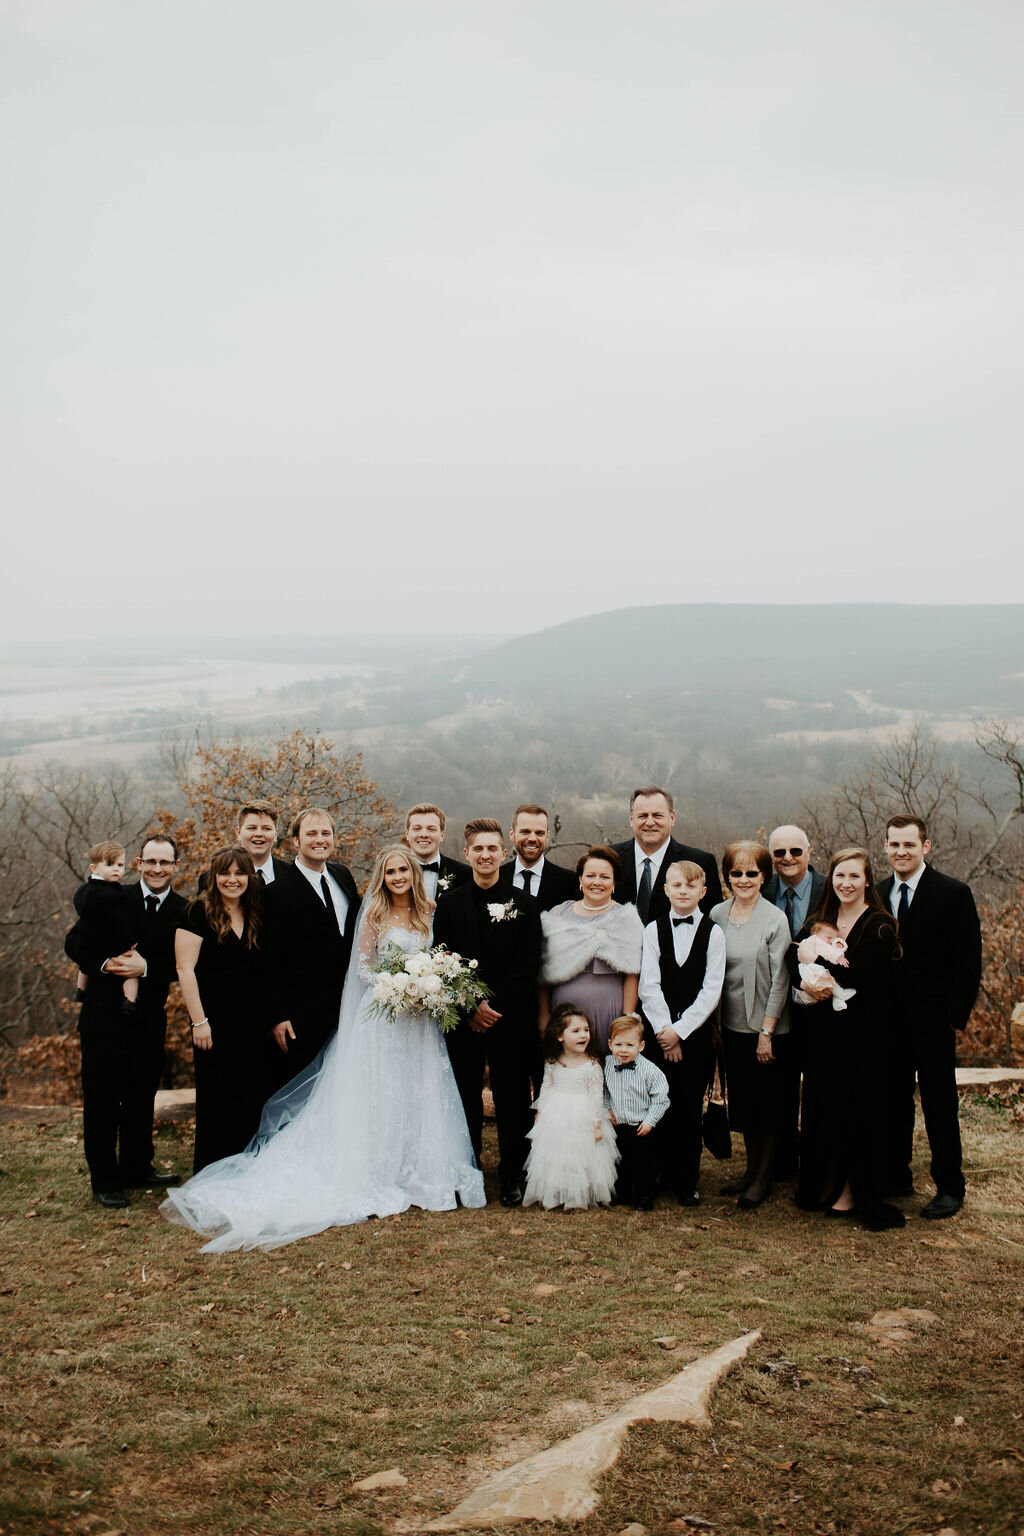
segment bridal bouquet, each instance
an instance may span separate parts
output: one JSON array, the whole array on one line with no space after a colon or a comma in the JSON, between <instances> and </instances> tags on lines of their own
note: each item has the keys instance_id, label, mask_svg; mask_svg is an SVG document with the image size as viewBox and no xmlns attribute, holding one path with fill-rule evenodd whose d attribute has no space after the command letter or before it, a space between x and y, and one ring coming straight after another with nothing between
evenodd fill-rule
<instances>
[{"instance_id":1,"label":"bridal bouquet","mask_svg":"<svg viewBox=\"0 0 1024 1536\"><path fill-rule=\"evenodd\" d=\"M373 1014L393 1022L401 1013L426 1013L436 1021L442 1033L448 1033L457 1026L463 1016L489 995L489 988L475 975L478 962L474 959L466 960L440 946L408 954L396 945L388 945L381 952L370 973Z\"/></svg>"}]
</instances>

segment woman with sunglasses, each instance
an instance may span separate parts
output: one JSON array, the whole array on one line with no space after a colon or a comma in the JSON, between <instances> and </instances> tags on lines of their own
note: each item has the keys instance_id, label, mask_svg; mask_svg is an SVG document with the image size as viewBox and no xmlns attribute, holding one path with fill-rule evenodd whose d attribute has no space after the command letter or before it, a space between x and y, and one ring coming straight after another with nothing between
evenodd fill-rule
<instances>
[{"instance_id":1,"label":"woman with sunglasses","mask_svg":"<svg viewBox=\"0 0 1024 1536\"><path fill-rule=\"evenodd\" d=\"M710 916L722 928L726 942L726 971L719 1012L728 1086L730 1125L743 1134L748 1168L741 1179L724 1187L721 1193L738 1195L740 1208L751 1209L760 1205L771 1190L772 1170L780 1135L785 1130L793 1064L790 1035L788 951L792 940L785 915L762 896L762 887L773 872L770 851L757 841L742 840L727 846L721 868L730 898L713 908Z\"/></svg>"}]
</instances>

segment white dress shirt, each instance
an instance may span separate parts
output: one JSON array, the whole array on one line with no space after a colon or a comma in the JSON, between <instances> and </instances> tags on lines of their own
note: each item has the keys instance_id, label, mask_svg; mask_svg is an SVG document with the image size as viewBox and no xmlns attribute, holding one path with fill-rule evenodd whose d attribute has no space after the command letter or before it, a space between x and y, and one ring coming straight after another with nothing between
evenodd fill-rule
<instances>
[{"instance_id":1,"label":"white dress shirt","mask_svg":"<svg viewBox=\"0 0 1024 1536\"><path fill-rule=\"evenodd\" d=\"M667 851L669 838L654 854L647 854L634 839L636 889L639 894L644 867L644 861L649 857L651 861L651 881L652 891L657 879Z\"/></svg>"},{"instance_id":2,"label":"white dress shirt","mask_svg":"<svg viewBox=\"0 0 1024 1536\"><path fill-rule=\"evenodd\" d=\"M520 890L524 890L525 886L523 878L524 871L529 871L532 875L530 894L536 898L545 863L543 854L534 865L524 865L521 859L517 854L513 876L513 886Z\"/></svg>"},{"instance_id":3,"label":"white dress shirt","mask_svg":"<svg viewBox=\"0 0 1024 1536\"><path fill-rule=\"evenodd\" d=\"M262 882L264 886L268 886L274 882L275 878L275 871L272 853L262 865L256 865L257 874L257 878L262 877Z\"/></svg>"},{"instance_id":4,"label":"white dress shirt","mask_svg":"<svg viewBox=\"0 0 1024 1536\"><path fill-rule=\"evenodd\" d=\"M908 887L908 894L907 898L908 906L912 905L916 892L917 887L927 865L923 862L913 874L906 879L896 874L890 896L891 910L894 916L898 915L901 886L905 883Z\"/></svg>"},{"instance_id":5,"label":"white dress shirt","mask_svg":"<svg viewBox=\"0 0 1024 1536\"><path fill-rule=\"evenodd\" d=\"M645 926L639 988L639 996L646 1017L657 1035L667 1028L674 1030L681 1040L685 1040L704 1024L718 1004L724 982L726 963L726 944L722 929L712 922L704 979L698 995L677 1021L673 1021L661 988L660 949L657 922ZM700 923L711 921L698 909L693 913L694 923L681 922L672 928L674 952L677 963L682 966L688 957Z\"/></svg>"},{"instance_id":6,"label":"white dress shirt","mask_svg":"<svg viewBox=\"0 0 1024 1536\"><path fill-rule=\"evenodd\" d=\"M323 893L321 887L321 879L326 878L335 911L340 932L344 934L349 907L349 899L326 867L322 872L308 868L297 857L293 866L300 871L315 891L318 898L323 902Z\"/></svg>"}]
</instances>

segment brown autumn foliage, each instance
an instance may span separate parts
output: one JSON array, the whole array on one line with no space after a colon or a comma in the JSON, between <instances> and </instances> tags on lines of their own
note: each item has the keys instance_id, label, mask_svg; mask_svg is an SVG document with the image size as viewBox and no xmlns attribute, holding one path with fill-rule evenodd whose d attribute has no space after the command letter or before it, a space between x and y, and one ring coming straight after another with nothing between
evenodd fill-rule
<instances>
[{"instance_id":1,"label":"brown autumn foliage","mask_svg":"<svg viewBox=\"0 0 1024 1536\"><path fill-rule=\"evenodd\" d=\"M1007 895L984 897L979 901L983 941L983 968L981 992L958 1053L961 1060L978 1059L1008 1063L1021 1060L1020 1053L1014 1050L1011 1027L1013 1009L1024 1000L1024 885L1019 885Z\"/></svg>"},{"instance_id":2,"label":"brown autumn foliage","mask_svg":"<svg viewBox=\"0 0 1024 1536\"><path fill-rule=\"evenodd\" d=\"M30 908L26 897L12 910L9 930L0 918L0 939L12 935L7 949L0 943L0 956L9 972L8 999L30 993L34 1006L13 1014L8 1043L15 1049L0 1056L0 1092L35 1102L76 1102L80 1097L77 1044L71 1000L74 969L61 953L63 935L71 920L70 897L83 872L82 859L90 843L103 836L117 836L134 853L147 826L169 832L180 846L182 867L175 886L190 894L215 849L232 842L239 806L247 799L269 799L279 808L279 827L286 830L296 812L309 803L328 808L338 824L338 857L351 866L360 885L369 871L375 850L394 831L398 813L365 772L361 755L341 755L322 733L296 730L283 737L202 742L177 756L175 767L181 797L180 810L165 807L140 818L141 790L116 775L117 796L80 773L40 775L36 782L9 785L10 805L4 804L12 830L27 838L15 864L41 887L39 901ZM192 1081L191 1047L181 998L175 985L169 996L165 1084L180 1087ZM291 857L287 837L276 853Z\"/></svg>"}]
</instances>

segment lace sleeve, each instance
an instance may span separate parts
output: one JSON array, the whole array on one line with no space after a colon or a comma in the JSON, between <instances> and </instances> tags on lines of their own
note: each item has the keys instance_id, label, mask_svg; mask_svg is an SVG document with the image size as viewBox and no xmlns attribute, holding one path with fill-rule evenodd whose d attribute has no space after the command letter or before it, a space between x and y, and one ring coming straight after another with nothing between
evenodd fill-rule
<instances>
[{"instance_id":1,"label":"lace sleeve","mask_svg":"<svg viewBox=\"0 0 1024 1536\"><path fill-rule=\"evenodd\" d=\"M600 1124L604 1103L604 1087L605 1081L603 1068L595 1061L588 1064L588 1072L587 1089L588 1101L593 1112L595 1124Z\"/></svg>"},{"instance_id":2,"label":"lace sleeve","mask_svg":"<svg viewBox=\"0 0 1024 1536\"><path fill-rule=\"evenodd\" d=\"M377 937L376 932L367 917L362 917L359 922L356 941L356 964L357 974L362 981L368 982L371 969L376 959L377 951Z\"/></svg>"}]
</instances>

